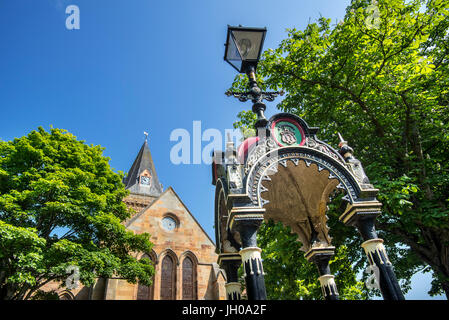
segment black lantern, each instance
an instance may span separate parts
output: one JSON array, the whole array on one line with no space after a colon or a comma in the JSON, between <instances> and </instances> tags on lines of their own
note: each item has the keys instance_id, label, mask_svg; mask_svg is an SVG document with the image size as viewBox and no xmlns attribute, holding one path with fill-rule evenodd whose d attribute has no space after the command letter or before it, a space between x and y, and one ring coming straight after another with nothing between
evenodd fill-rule
<instances>
[{"instance_id":1,"label":"black lantern","mask_svg":"<svg viewBox=\"0 0 449 320\"><path fill-rule=\"evenodd\" d=\"M225 46L226 46L224 60L230 64L240 73L248 73L251 69L255 70L261 54L266 32L266 28L262 28L236 27L228 25L227 40Z\"/></svg>"},{"instance_id":2,"label":"black lantern","mask_svg":"<svg viewBox=\"0 0 449 320\"><path fill-rule=\"evenodd\" d=\"M260 58L267 29L265 28L234 27L228 25L228 28L224 60L230 64L240 73L247 73L249 84L249 91L245 92L241 92L227 91L225 95L237 97L242 102L249 100L253 102L252 110L257 116L257 120L255 124L256 129L260 128L264 128L268 121L264 115L266 107L262 100L273 101L277 95L283 95L283 92L263 92L258 86L256 78L256 68Z\"/></svg>"}]
</instances>

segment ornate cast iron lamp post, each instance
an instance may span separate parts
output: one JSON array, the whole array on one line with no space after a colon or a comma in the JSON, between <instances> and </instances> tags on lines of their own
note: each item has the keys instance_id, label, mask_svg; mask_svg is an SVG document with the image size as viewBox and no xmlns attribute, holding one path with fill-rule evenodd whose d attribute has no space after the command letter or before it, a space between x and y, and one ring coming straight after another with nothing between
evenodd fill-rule
<instances>
[{"instance_id":1,"label":"ornate cast iron lamp post","mask_svg":"<svg viewBox=\"0 0 449 320\"><path fill-rule=\"evenodd\" d=\"M226 95L235 97L244 102L250 99L253 103L252 111L257 115L256 129L264 127L268 121L263 114L267 107L262 100L273 101L277 95L283 95L283 92L263 92L258 86L255 73L261 54L266 33L266 28L258 28L238 27L228 26L227 40L225 46L226 46L224 59L240 73L246 73L249 80L249 92L239 92L227 91Z\"/></svg>"},{"instance_id":2,"label":"ornate cast iron lamp post","mask_svg":"<svg viewBox=\"0 0 449 320\"><path fill-rule=\"evenodd\" d=\"M233 282L236 277L238 264L237 259L243 263L246 288L249 300L266 300L266 293L261 255L261 249L257 247L256 237L258 228L263 220L263 210L247 206L233 211L232 230L240 235L241 249L238 256L231 253L221 254L219 260L226 271L232 273L227 275L228 281L226 288L230 291L227 294L230 299L240 299L240 293L235 292L237 285ZM240 73L246 73L249 80L249 92L225 92L229 96L233 96L244 102L250 99L253 103L252 110L257 116L256 129L259 135L259 128L265 128L268 122L264 114L266 107L262 100L272 101L281 92L263 92L258 86L255 73L261 54L266 33L266 28L251 28L239 26L238 27L228 26L227 38L224 59ZM226 155L232 157L235 151L233 145L229 145ZM233 261L224 257L235 257ZM234 170L238 170L237 166L233 166ZM264 136L267 130L262 130Z\"/></svg>"}]
</instances>

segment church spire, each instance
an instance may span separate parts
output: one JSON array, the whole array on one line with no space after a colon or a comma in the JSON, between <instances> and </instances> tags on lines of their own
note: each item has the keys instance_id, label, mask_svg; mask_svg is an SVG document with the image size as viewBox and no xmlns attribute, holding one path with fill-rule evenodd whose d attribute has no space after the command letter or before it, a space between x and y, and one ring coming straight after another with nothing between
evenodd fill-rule
<instances>
[{"instance_id":1,"label":"church spire","mask_svg":"<svg viewBox=\"0 0 449 320\"><path fill-rule=\"evenodd\" d=\"M126 189L130 191L131 194L137 194L158 197L162 192L162 186L159 181L152 158L147 139L148 133L144 132L146 137L144 142L126 177L123 180Z\"/></svg>"}]
</instances>

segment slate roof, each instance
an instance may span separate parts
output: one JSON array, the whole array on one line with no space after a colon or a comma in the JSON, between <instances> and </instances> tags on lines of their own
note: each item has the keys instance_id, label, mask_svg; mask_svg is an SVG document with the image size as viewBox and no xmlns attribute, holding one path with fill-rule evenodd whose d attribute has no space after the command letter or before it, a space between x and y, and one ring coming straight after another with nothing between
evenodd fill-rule
<instances>
[{"instance_id":1,"label":"slate roof","mask_svg":"<svg viewBox=\"0 0 449 320\"><path fill-rule=\"evenodd\" d=\"M126 189L130 191L131 194L137 194L158 197L162 194L163 190L162 186L159 181L154 164L148 144L147 140L145 140L133 164L128 172L128 174L123 180ZM151 185L149 186L140 185L139 180L140 174L145 170L149 170L151 177Z\"/></svg>"}]
</instances>

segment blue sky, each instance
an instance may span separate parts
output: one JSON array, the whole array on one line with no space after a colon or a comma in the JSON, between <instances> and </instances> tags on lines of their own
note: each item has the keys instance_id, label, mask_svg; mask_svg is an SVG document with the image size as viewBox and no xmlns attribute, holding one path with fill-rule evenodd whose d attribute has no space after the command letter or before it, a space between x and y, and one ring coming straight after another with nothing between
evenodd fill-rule
<instances>
[{"instance_id":1,"label":"blue sky","mask_svg":"<svg viewBox=\"0 0 449 320\"><path fill-rule=\"evenodd\" d=\"M175 165L170 162L170 149L177 143L169 141L170 134L174 129L182 128L192 133L193 121L201 121L202 131L212 127L223 131L231 128L238 112L252 106L224 95L236 73L223 59L227 24L268 28L264 49L275 48L286 35L286 28L302 28L322 15L336 21L342 18L349 0L328 0L228 1L194 0L187 1L119 0L0 0L0 139L8 140L25 135L40 125L48 130L50 125L67 130L88 143L105 147L105 155L111 158L110 164L117 171L128 171L144 139L143 131L148 131L150 147L159 177L165 188L172 186L209 235L214 239L213 218L214 188L211 184L211 167L205 164ZM428 276L418 276L407 298L426 299L430 281ZM67 16L65 10L68 5L77 5L80 10L80 30L68 30L65 23ZM270 103L267 112L268 117L275 113L275 103Z\"/></svg>"}]
</instances>

